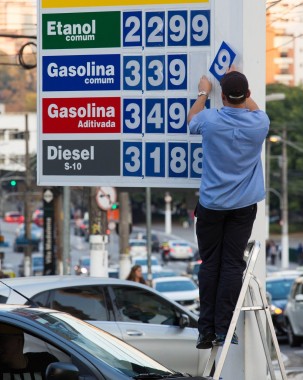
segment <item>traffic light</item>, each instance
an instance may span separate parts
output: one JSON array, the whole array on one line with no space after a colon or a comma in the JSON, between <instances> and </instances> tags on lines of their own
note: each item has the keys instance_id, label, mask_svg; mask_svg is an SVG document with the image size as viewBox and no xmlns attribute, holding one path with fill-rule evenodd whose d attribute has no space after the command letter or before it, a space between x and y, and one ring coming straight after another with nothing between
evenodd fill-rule
<instances>
[{"instance_id":1,"label":"traffic light","mask_svg":"<svg viewBox=\"0 0 303 380\"><path fill-rule=\"evenodd\" d=\"M14 187L17 185L17 181L15 180L11 180L10 183L11 186Z\"/></svg>"},{"instance_id":2,"label":"traffic light","mask_svg":"<svg viewBox=\"0 0 303 380\"><path fill-rule=\"evenodd\" d=\"M114 210L118 209L118 203L113 203L111 207L112 210Z\"/></svg>"}]
</instances>

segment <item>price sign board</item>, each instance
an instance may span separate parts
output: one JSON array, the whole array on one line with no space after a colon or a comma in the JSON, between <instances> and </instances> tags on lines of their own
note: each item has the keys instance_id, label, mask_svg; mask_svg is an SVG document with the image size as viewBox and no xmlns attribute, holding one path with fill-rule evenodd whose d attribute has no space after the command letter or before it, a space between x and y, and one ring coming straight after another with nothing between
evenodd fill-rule
<instances>
[{"instance_id":1,"label":"price sign board","mask_svg":"<svg viewBox=\"0 0 303 380\"><path fill-rule=\"evenodd\" d=\"M202 172L202 160L203 154L200 136L190 136L187 124L187 115L198 94L197 85L202 74L207 74L215 84L237 55L230 41L215 40L214 16L218 11L211 0L181 0L174 2L170 0L138 0L134 1L116 0L111 1L99 0L79 1L39 0L39 78L38 83L39 91L38 176L38 185L132 186L139 187L198 187ZM214 90L207 106L214 105L219 93Z\"/></svg>"}]
</instances>

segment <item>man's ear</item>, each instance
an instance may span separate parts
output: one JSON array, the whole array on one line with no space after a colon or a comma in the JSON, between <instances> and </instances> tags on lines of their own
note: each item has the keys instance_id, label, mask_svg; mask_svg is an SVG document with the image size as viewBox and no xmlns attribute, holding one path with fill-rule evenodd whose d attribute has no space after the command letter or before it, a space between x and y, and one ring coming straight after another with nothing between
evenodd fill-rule
<instances>
[{"instance_id":1,"label":"man's ear","mask_svg":"<svg viewBox=\"0 0 303 380\"><path fill-rule=\"evenodd\" d=\"M225 95L224 96L223 92L221 92L221 97L222 101L226 101L227 99Z\"/></svg>"},{"instance_id":2,"label":"man's ear","mask_svg":"<svg viewBox=\"0 0 303 380\"><path fill-rule=\"evenodd\" d=\"M251 92L249 89L246 94L246 98L249 98L251 94Z\"/></svg>"}]
</instances>

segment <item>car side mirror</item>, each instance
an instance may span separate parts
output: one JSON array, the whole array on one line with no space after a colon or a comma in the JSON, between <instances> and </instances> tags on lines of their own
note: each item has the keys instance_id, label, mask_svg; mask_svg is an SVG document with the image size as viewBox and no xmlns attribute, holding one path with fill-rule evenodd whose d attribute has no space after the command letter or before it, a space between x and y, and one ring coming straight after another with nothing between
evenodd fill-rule
<instances>
[{"instance_id":1,"label":"car side mirror","mask_svg":"<svg viewBox=\"0 0 303 380\"><path fill-rule=\"evenodd\" d=\"M73 364L72 363L60 362L56 362L49 364L46 370L46 380L79 380L79 371L77 367Z\"/></svg>"},{"instance_id":2,"label":"car side mirror","mask_svg":"<svg viewBox=\"0 0 303 380\"><path fill-rule=\"evenodd\" d=\"M295 297L295 301L298 302L303 302L303 294L297 294Z\"/></svg>"},{"instance_id":3,"label":"car side mirror","mask_svg":"<svg viewBox=\"0 0 303 380\"><path fill-rule=\"evenodd\" d=\"M185 314L181 314L179 321L179 326L182 328L188 327L190 322L189 320L189 316Z\"/></svg>"}]
</instances>

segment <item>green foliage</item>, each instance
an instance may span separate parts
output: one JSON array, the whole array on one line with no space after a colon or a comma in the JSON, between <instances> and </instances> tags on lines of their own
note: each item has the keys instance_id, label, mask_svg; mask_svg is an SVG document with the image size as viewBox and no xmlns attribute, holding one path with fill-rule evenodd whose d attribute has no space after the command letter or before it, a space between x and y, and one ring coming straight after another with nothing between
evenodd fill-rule
<instances>
[{"instance_id":1,"label":"green foliage","mask_svg":"<svg viewBox=\"0 0 303 380\"><path fill-rule=\"evenodd\" d=\"M274 135L282 136L283 127L286 129L287 136L286 140L296 145L294 147L287 145L288 179L289 223L296 223L296 231L298 228L298 222L303 231L303 153L301 149L303 150L303 88L300 86L294 87L290 87L280 84L273 84L267 86L266 90L267 94L280 93L285 93L285 100L266 102L266 110L271 122L269 136ZM270 187L273 188L281 194L281 167L282 147L282 143L271 143L270 182ZM270 199L270 210L279 210L279 198L271 194Z\"/></svg>"}]
</instances>

